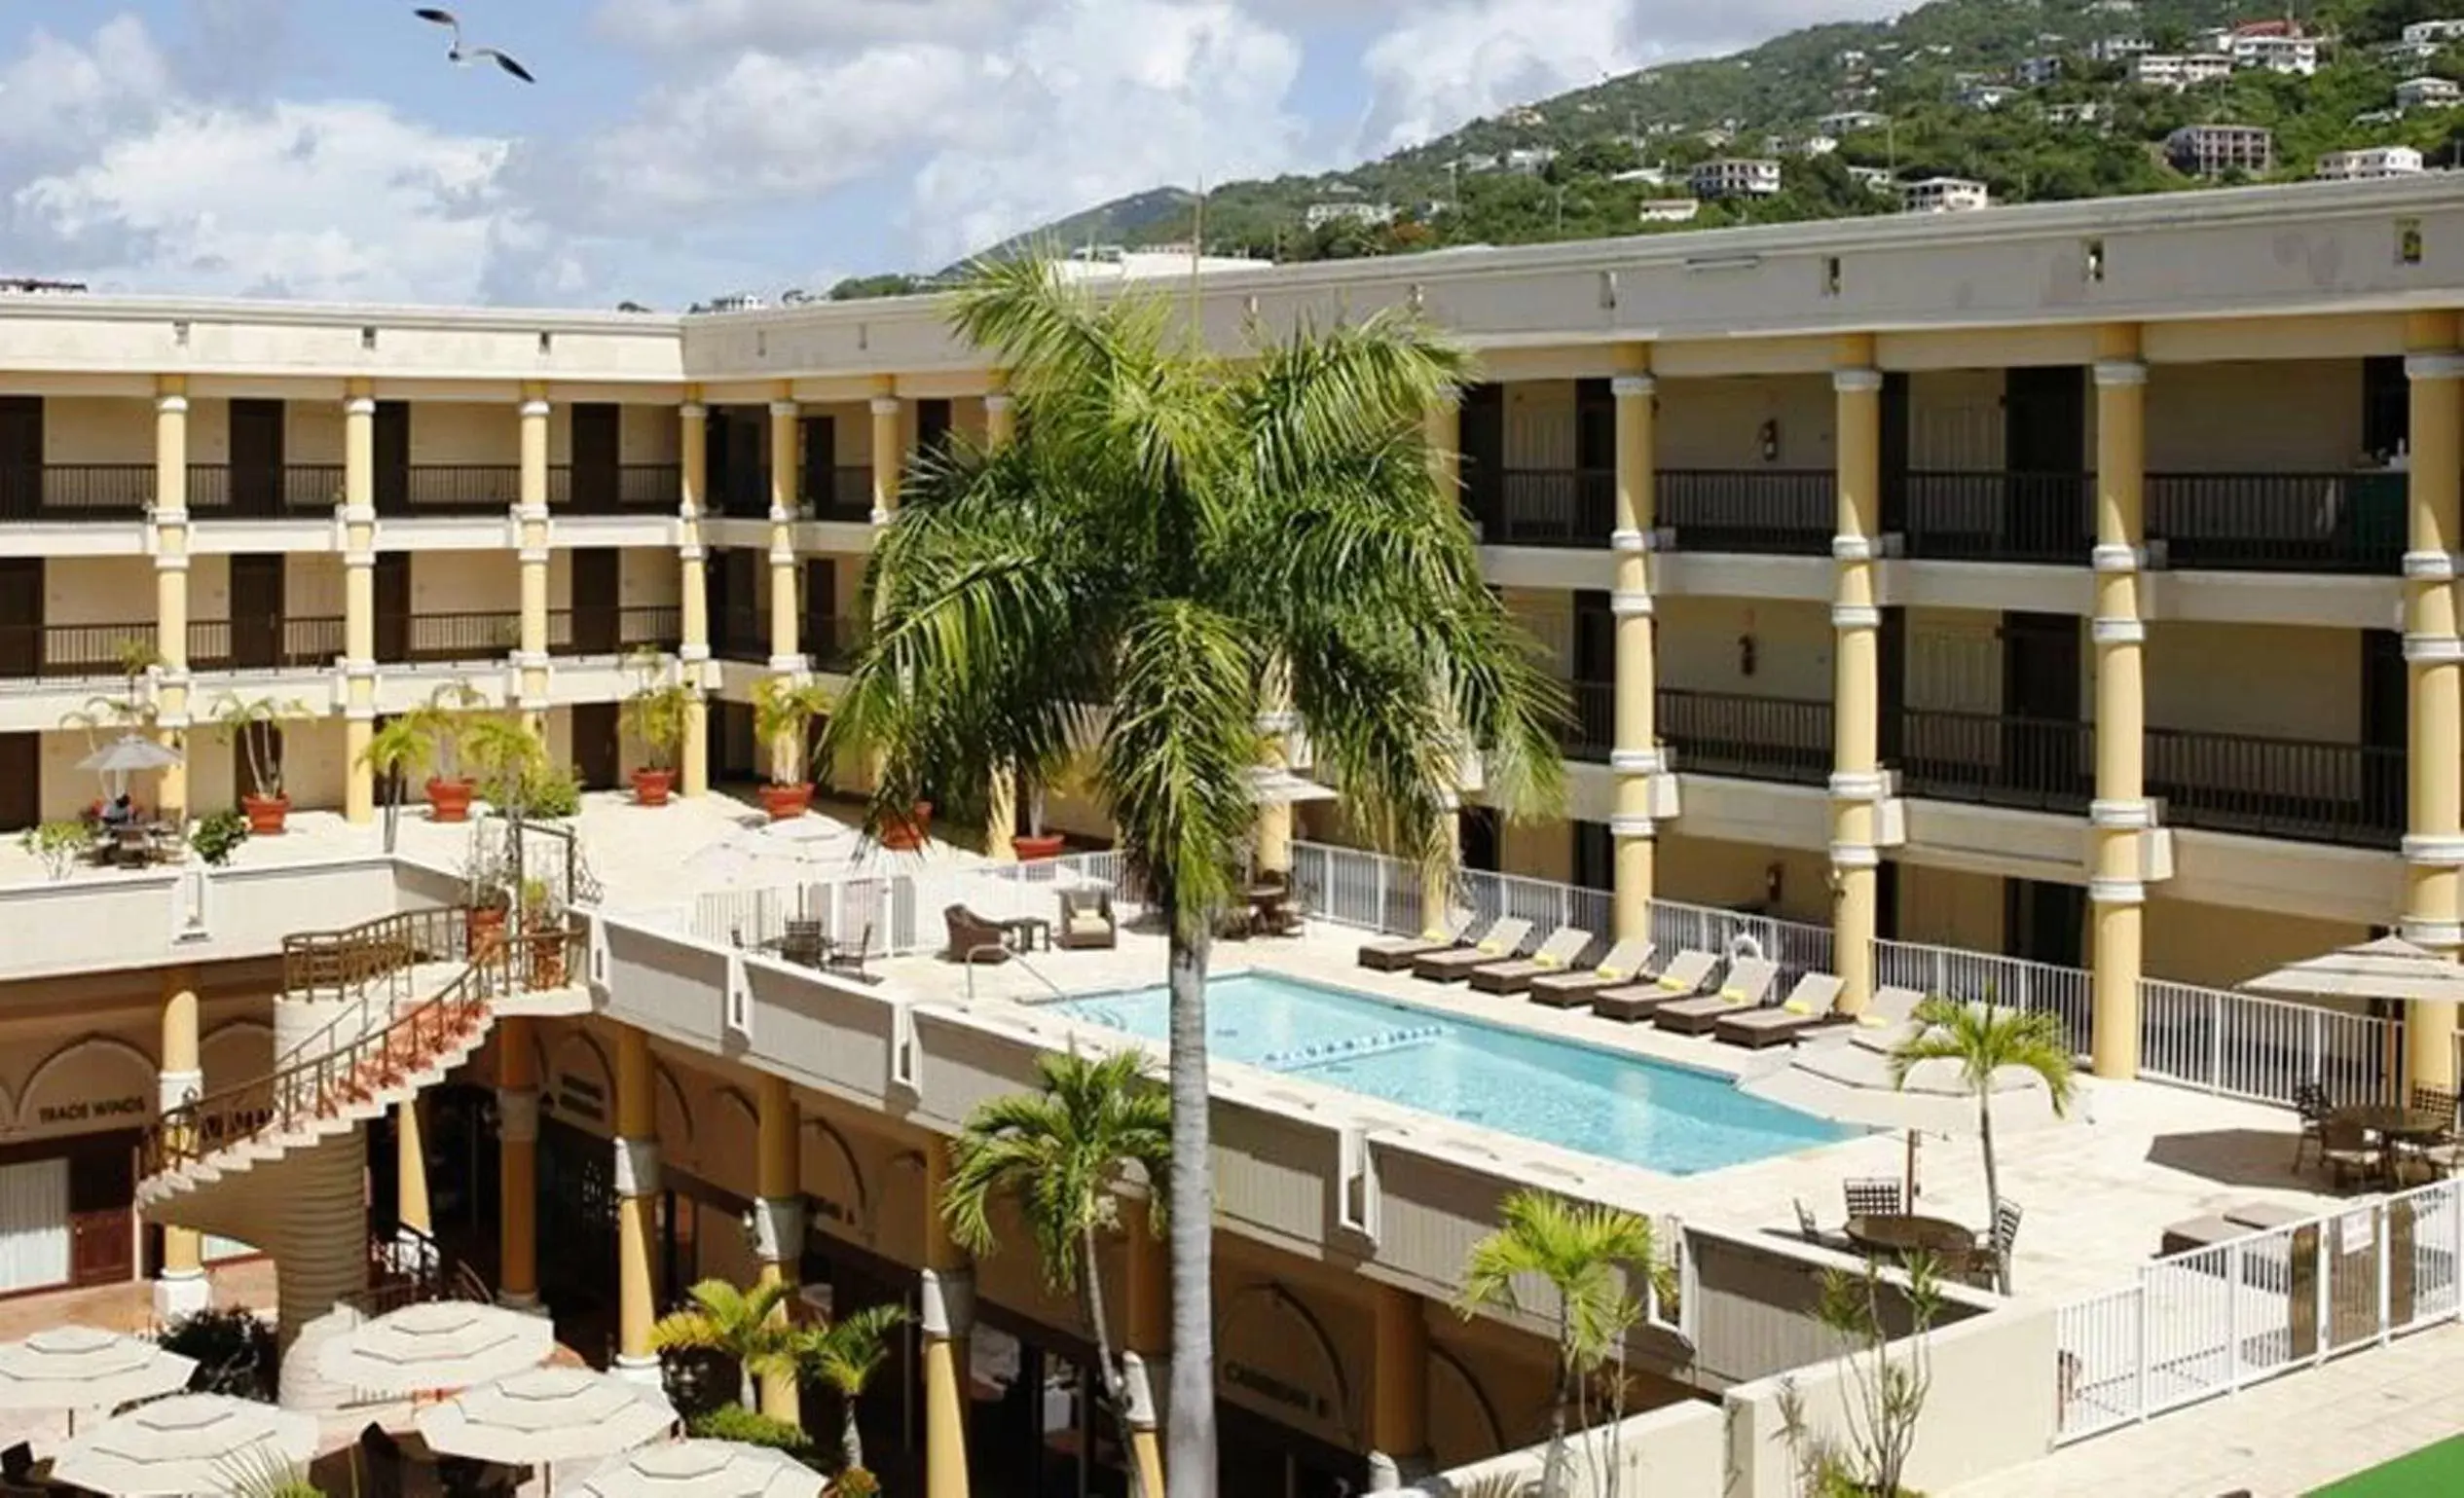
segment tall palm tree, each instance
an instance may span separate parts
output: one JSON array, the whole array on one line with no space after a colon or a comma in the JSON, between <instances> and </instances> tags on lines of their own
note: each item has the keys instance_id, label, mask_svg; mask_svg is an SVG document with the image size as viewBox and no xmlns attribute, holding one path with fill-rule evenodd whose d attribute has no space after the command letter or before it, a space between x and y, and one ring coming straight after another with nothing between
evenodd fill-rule
<instances>
[{"instance_id":1,"label":"tall palm tree","mask_svg":"<svg viewBox=\"0 0 2464 1498\"><path fill-rule=\"evenodd\" d=\"M1123 1050L1096 1059L1074 1054L1045 1054L1038 1061L1042 1090L991 1099L977 1106L957 1140L940 1205L954 1239L973 1254L987 1255L997 1247L990 1213L996 1197L1011 1194L1020 1207L1048 1286L1060 1293L1076 1293L1095 1343L1103 1392L1121 1425L1123 1451L1135 1451L1127 1391L1108 1324L1097 1251L1099 1239L1121 1229L1118 1188L1139 1172L1149 1182L1164 1180L1171 1154L1173 1121L1168 1098L1148 1083L1142 1055ZM1132 1469L1143 1490L1144 1477L1133 1458Z\"/></svg>"},{"instance_id":2,"label":"tall palm tree","mask_svg":"<svg viewBox=\"0 0 2464 1498\"><path fill-rule=\"evenodd\" d=\"M1379 845L1422 860L1441 856L1443 818L1467 749L1482 754L1489 798L1515 814L1554 802L1561 786L1555 735L1565 702L1484 581L1458 499L1432 479L1421 417L1464 379L1463 356L1395 312L1274 340L1256 330L1237 360L1197 349L1169 301L1134 292L1101 297L1062 282L1048 264L1020 261L979 269L951 302L956 328L1009 374L1022 436L989 451L962 443L917 459L867 573L873 629L827 732L880 758L871 815L876 826L907 815L916 799L982 801L996 772L1035 777L1086 755L1085 785L1107 804L1132 873L1166 931L1173 1168L1167 1194L1173 1286L1169 1480L1173 1498L1208 1498L1215 1470L1205 985L1214 917L1229 904L1259 811L1253 780L1262 709L1296 711L1355 824Z\"/></svg>"},{"instance_id":3,"label":"tall palm tree","mask_svg":"<svg viewBox=\"0 0 2464 1498\"><path fill-rule=\"evenodd\" d=\"M2055 1114L2065 1114L2075 1092L2075 1055L2058 1015L2049 1010L2022 1010L1986 1003L1970 1004L1936 995L1924 1000L1913 1012L1919 1028L1891 1052L1890 1067L1894 1085L1904 1085L1909 1073L1920 1061L1953 1061L1977 1099L1979 1137L1987 1187L1989 1223L1998 1221L2001 1201L1993 1131L1992 1098L1995 1076L2006 1068L2023 1069L2042 1078ZM2001 1261L1996 1267L2000 1289L2008 1294L2009 1263Z\"/></svg>"},{"instance_id":4,"label":"tall palm tree","mask_svg":"<svg viewBox=\"0 0 2464 1498\"><path fill-rule=\"evenodd\" d=\"M1672 1290L1670 1269L1661 1261L1649 1219L1600 1204L1575 1202L1544 1190L1523 1188L1500 1203L1500 1228L1475 1245L1467 1259L1456 1307L1465 1318L1486 1305L1520 1308L1515 1282L1529 1275L1547 1283L1553 1294L1559 1360L1553 1399L1551 1436L1543 1472L1542 1498L1563 1498L1568 1480L1568 1421L1599 1370L1621 1353L1626 1334L1644 1312L1632 1287L1638 1277L1668 1294Z\"/></svg>"},{"instance_id":5,"label":"tall palm tree","mask_svg":"<svg viewBox=\"0 0 2464 1498\"><path fill-rule=\"evenodd\" d=\"M858 1471L864 1468L864 1452L858 1415L860 1398L888 1354L887 1336L908 1318L903 1307L894 1302L872 1306L822 1324L794 1329L787 1336L783 1351L800 1372L819 1380L840 1398L842 1410L841 1444L844 1466Z\"/></svg>"},{"instance_id":6,"label":"tall palm tree","mask_svg":"<svg viewBox=\"0 0 2464 1498\"><path fill-rule=\"evenodd\" d=\"M739 1403L747 1409L758 1409L754 1387L756 1377L791 1369L787 1325L776 1314L791 1290L783 1282L765 1282L743 1291L722 1279L710 1278L691 1286L688 1294L693 1305L662 1317L650 1328L649 1344L654 1351L694 1350L717 1352L737 1362L740 1375Z\"/></svg>"}]
</instances>

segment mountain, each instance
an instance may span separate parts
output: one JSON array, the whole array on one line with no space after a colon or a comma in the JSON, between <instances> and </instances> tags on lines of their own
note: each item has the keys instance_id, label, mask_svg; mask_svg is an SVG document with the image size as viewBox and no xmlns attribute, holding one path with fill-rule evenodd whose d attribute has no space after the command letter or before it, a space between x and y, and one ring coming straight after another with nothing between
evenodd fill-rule
<instances>
[{"instance_id":1,"label":"mountain","mask_svg":"<svg viewBox=\"0 0 2464 1498\"><path fill-rule=\"evenodd\" d=\"M1172 222L1188 223L1196 197L1191 191L1167 186L1145 190L1059 219L997 243L974 258L1000 259L1015 256L1040 245L1052 244L1067 248L1095 244L1157 243L1157 228ZM944 274L962 268L956 266L944 270Z\"/></svg>"}]
</instances>

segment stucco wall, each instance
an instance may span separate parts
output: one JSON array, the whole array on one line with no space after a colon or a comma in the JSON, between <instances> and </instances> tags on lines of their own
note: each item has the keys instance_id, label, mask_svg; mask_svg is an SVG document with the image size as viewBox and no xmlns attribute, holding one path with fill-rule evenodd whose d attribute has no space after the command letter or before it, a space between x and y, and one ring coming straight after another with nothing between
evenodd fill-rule
<instances>
[{"instance_id":1,"label":"stucco wall","mask_svg":"<svg viewBox=\"0 0 2464 1498\"><path fill-rule=\"evenodd\" d=\"M1826 702L1832 697L1835 636L1826 605L1796 602L1673 597L1657 603L1659 684L1675 689ZM1744 674L1745 639L1752 641L1753 674Z\"/></svg>"},{"instance_id":2,"label":"stucco wall","mask_svg":"<svg viewBox=\"0 0 2464 1498\"><path fill-rule=\"evenodd\" d=\"M1675 469L1828 469L1834 466L1835 400L1826 375L1777 375L1706 379L1662 379L1658 387L1657 458L1661 467ZM1779 444L1776 456L1766 459L1759 441L1764 423L1774 423Z\"/></svg>"}]
</instances>

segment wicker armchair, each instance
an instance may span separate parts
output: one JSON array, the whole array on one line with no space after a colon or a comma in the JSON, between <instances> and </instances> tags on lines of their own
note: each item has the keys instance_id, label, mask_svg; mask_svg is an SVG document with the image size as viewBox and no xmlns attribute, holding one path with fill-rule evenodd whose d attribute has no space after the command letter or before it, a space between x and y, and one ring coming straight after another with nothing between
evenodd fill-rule
<instances>
[{"instance_id":1,"label":"wicker armchair","mask_svg":"<svg viewBox=\"0 0 2464 1498\"><path fill-rule=\"evenodd\" d=\"M1118 924L1111 904L1109 892L1101 889L1078 888L1058 891L1059 918L1051 939L1056 946L1066 950L1110 949L1117 945Z\"/></svg>"},{"instance_id":2,"label":"wicker armchair","mask_svg":"<svg viewBox=\"0 0 2464 1498\"><path fill-rule=\"evenodd\" d=\"M1012 955L1003 926L975 914L963 904L953 904L945 908L948 943L943 955L952 962L996 965L1007 962Z\"/></svg>"}]
</instances>

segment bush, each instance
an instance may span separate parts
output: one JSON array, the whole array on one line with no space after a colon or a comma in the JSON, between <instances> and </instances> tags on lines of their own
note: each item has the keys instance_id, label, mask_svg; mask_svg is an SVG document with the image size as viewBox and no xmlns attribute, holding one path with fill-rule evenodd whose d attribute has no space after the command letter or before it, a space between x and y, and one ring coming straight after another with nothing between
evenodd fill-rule
<instances>
[{"instance_id":1,"label":"bush","mask_svg":"<svg viewBox=\"0 0 2464 1498\"><path fill-rule=\"evenodd\" d=\"M247 1308L236 1305L204 1309L174 1323L160 1334L159 1342L166 1350L195 1359L198 1365L189 1384L193 1392L215 1393L272 1403L278 1387L279 1358L276 1330Z\"/></svg>"},{"instance_id":2,"label":"bush","mask_svg":"<svg viewBox=\"0 0 2464 1498\"><path fill-rule=\"evenodd\" d=\"M525 769L522 779L522 796L529 816L545 819L570 819L579 814L581 803L581 786L577 775L571 770L539 763Z\"/></svg>"},{"instance_id":3,"label":"bush","mask_svg":"<svg viewBox=\"0 0 2464 1498\"><path fill-rule=\"evenodd\" d=\"M827 1490L829 1498L878 1498L881 1491L879 1480L864 1468L850 1468L840 1474Z\"/></svg>"},{"instance_id":4,"label":"bush","mask_svg":"<svg viewBox=\"0 0 2464 1498\"><path fill-rule=\"evenodd\" d=\"M239 810L227 808L201 820L188 837L189 845L207 865L220 867L228 863L234 852L249 836L246 817Z\"/></svg>"},{"instance_id":5,"label":"bush","mask_svg":"<svg viewBox=\"0 0 2464 1498\"><path fill-rule=\"evenodd\" d=\"M731 1402L696 1415L687 1421L688 1434L698 1438L737 1442L776 1449L806 1465L821 1471L823 1458L806 1434L795 1425L774 1419Z\"/></svg>"}]
</instances>

